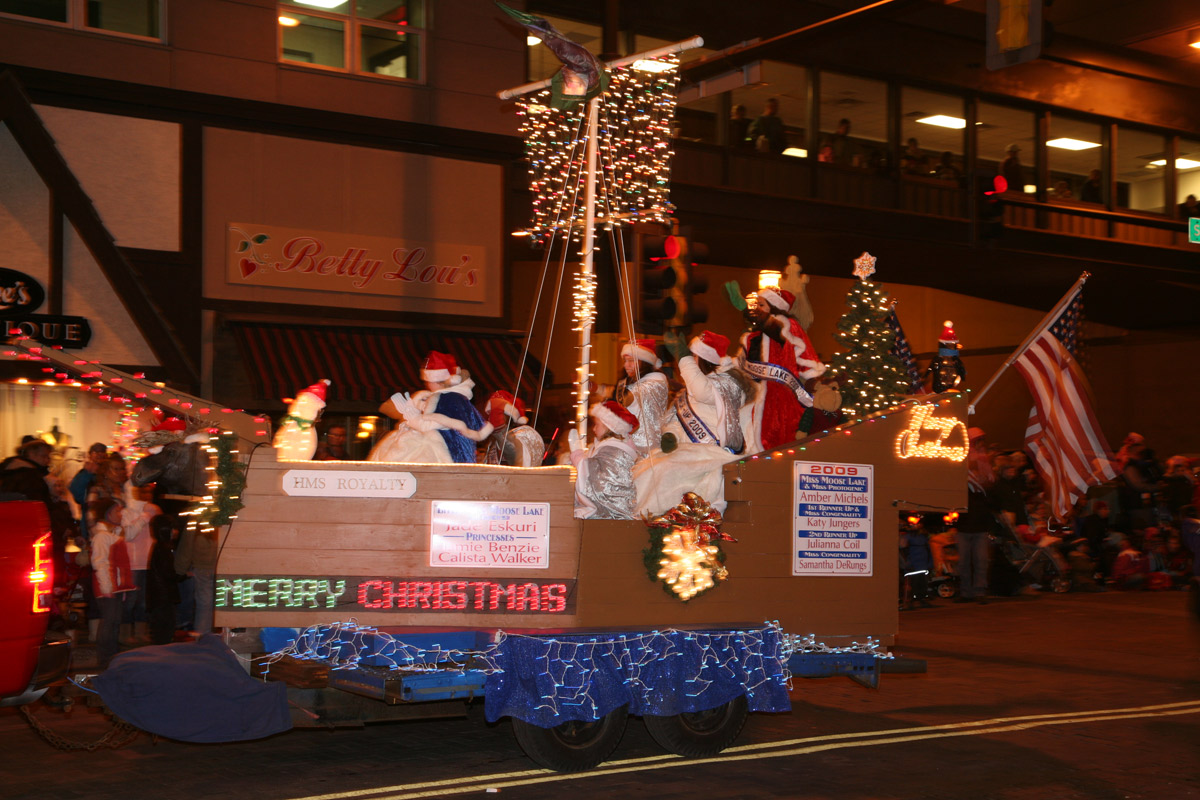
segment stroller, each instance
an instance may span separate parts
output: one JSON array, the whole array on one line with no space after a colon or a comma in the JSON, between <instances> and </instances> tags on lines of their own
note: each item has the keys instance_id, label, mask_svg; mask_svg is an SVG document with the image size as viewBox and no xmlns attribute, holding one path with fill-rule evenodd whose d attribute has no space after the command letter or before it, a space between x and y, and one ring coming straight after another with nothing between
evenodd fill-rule
<instances>
[{"instance_id":1,"label":"stroller","mask_svg":"<svg viewBox=\"0 0 1200 800\"><path fill-rule=\"evenodd\" d=\"M1024 585L1057 593L1069 592L1072 587L1071 570L1058 546L1065 540L1055 532L1041 527L1035 533L1026 525L1019 525L1014 528L1000 524L993 536L993 554L1000 555L994 566L999 568L998 572L1008 572L1005 576L992 576L994 581L1011 584L1009 594L1015 594Z\"/></svg>"}]
</instances>

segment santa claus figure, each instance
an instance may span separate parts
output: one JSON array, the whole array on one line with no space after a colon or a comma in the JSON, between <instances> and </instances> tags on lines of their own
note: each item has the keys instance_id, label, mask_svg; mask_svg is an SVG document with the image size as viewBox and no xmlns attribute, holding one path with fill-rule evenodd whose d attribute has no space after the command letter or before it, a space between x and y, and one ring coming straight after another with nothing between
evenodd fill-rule
<instances>
[{"instance_id":1,"label":"santa claus figure","mask_svg":"<svg viewBox=\"0 0 1200 800\"><path fill-rule=\"evenodd\" d=\"M667 415L670 391L667 378L661 371L662 362L657 358L656 343L653 339L637 339L626 343L621 349L622 363L622 374L616 384L613 397L624 405L638 419L639 426L630 439L642 457L659 447L664 420Z\"/></svg>"},{"instance_id":2,"label":"santa claus figure","mask_svg":"<svg viewBox=\"0 0 1200 800\"><path fill-rule=\"evenodd\" d=\"M787 290L770 288L757 291L743 312L752 330L742 335L739 367L759 383L759 392L744 423L748 453L770 449L795 440L803 413L812 403L812 398L804 385L805 381L821 376L826 369L803 328L788 312L795 299Z\"/></svg>"},{"instance_id":3,"label":"santa claus figure","mask_svg":"<svg viewBox=\"0 0 1200 800\"><path fill-rule=\"evenodd\" d=\"M611 400L593 406L590 412L594 425L593 431L594 439L590 448L585 449L577 430L572 429L568 436L571 449L571 460L577 471L575 490L575 517L587 519L633 519L636 496L632 473L637 451L627 439L638 427L638 420L620 403Z\"/></svg>"},{"instance_id":4,"label":"santa claus figure","mask_svg":"<svg viewBox=\"0 0 1200 800\"><path fill-rule=\"evenodd\" d=\"M332 382L328 379L323 379L297 393L274 438L273 444L277 451L277 459L282 460L311 460L317 448L318 438L314 426L326 404L326 389Z\"/></svg>"}]
</instances>

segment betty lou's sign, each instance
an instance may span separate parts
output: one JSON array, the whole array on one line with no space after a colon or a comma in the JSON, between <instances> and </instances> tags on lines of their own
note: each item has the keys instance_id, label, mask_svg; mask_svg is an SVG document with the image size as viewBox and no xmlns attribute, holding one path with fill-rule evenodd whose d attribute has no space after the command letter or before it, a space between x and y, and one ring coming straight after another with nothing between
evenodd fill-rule
<instances>
[{"instance_id":1,"label":"betty lou's sign","mask_svg":"<svg viewBox=\"0 0 1200 800\"><path fill-rule=\"evenodd\" d=\"M295 229L244 223L230 223L227 230L226 275L230 284L476 302L485 301L486 248L475 245Z\"/></svg>"}]
</instances>

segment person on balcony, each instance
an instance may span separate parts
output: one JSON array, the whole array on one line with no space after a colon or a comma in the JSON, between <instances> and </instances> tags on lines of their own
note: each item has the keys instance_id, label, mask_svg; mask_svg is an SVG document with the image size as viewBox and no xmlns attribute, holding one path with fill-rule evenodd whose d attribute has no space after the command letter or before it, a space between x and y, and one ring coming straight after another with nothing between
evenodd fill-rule
<instances>
[{"instance_id":1,"label":"person on balcony","mask_svg":"<svg viewBox=\"0 0 1200 800\"><path fill-rule=\"evenodd\" d=\"M779 103L778 98L772 97L766 101L763 114L758 117L750 126L747 137L752 141L759 152L781 154L787 146L787 139L784 124L779 115Z\"/></svg>"}]
</instances>

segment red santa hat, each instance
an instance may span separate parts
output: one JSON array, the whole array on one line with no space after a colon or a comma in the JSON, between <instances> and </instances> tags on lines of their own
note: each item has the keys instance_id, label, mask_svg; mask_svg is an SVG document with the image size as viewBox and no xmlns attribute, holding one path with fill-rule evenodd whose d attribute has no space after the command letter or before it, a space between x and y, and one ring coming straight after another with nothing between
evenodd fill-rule
<instances>
[{"instance_id":1,"label":"red santa hat","mask_svg":"<svg viewBox=\"0 0 1200 800\"><path fill-rule=\"evenodd\" d=\"M689 342L689 348L694 355L712 364L720 366L730 362L727 354L730 341L726 336L706 330Z\"/></svg>"},{"instance_id":2,"label":"red santa hat","mask_svg":"<svg viewBox=\"0 0 1200 800\"><path fill-rule=\"evenodd\" d=\"M186 430L186 423L181 419L174 417L167 417L150 429L156 432L182 432Z\"/></svg>"},{"instance_id":3,"label":"red santa hat","mask_svg":"<svg viewBox=\"0 0 1200 800\"><path fill-rule=\"evenodd\" d=\"M610 400L592 406L590 413L597 421L602 422L607 428L620 436L625 437L638 429L639 425L637 418L618 402Z\"/></svg>"},{"instance_id":4,"label":"red santa hat","mask_svg":"<svg viewBox=\"0 0 1200 800\"><path fill-rule=\"evenodd\" d=\"M503 390L497 390L490 395L485 405L485 414L487 414L489 423L496 429L507 423L506 416L519 425L523 425L528 422L525 405L522 400Z\"/></svg>"},{"instance_id":5,"label":"red santa hat","mask_svg":"<svg viewBox=\"0 0 1200 800\"><path fill-rule=\"evenodd\" d=\"M422 380L435 383L441 383L451 380L458 375L459 370L455 356L434 350L429 352L421 370L421 376Z\"/></svg>"},{"instance_id":6,"label":"red santa hat","mask_svg":"<svg viewBox=\"0 0 1200 800\"><path fill-rule=\"evenodd\" d=\"M308 393L315 395L323 404L326 400L327 392L327 387L332 384L330 379L322 379L321 380L302 390L298 394Z\"/></svg>"},{"instance_id":7,"label":"red santa hat","mask_svg":"<svg viewBox=\"0 0 1200 800\"><path fill-rule=\"evenodd\" d=\"M939 338L939 343L945 347L958 347L958 339L955 333L952 320L945 320L943 324L943 330Z\"/></svg>"},{"instance_id":8,"label":"red santa hat","mask_svg":"<svg viewBox=\"0 0 1200 800\"><path fill-rule=\"evenodd\" d=\"M758 290L757 296L766 303L774 310L789 313L795 301L795 296L791 292L777 288L771 287Z\"/></svg>"},{"instance_id":9,"label":"red santa hat","mask_svg":"<svg viewBox=\"0 0 1200 800\"><path fill-rule=\"evenodd\" d=\"M623 357L627 355L632 356L657 368L662 366L662 362L658 357L656 353L656 342L652 339L636 339L624 344L621 349L621 356Z\"/></svg>"}]
</instances>

